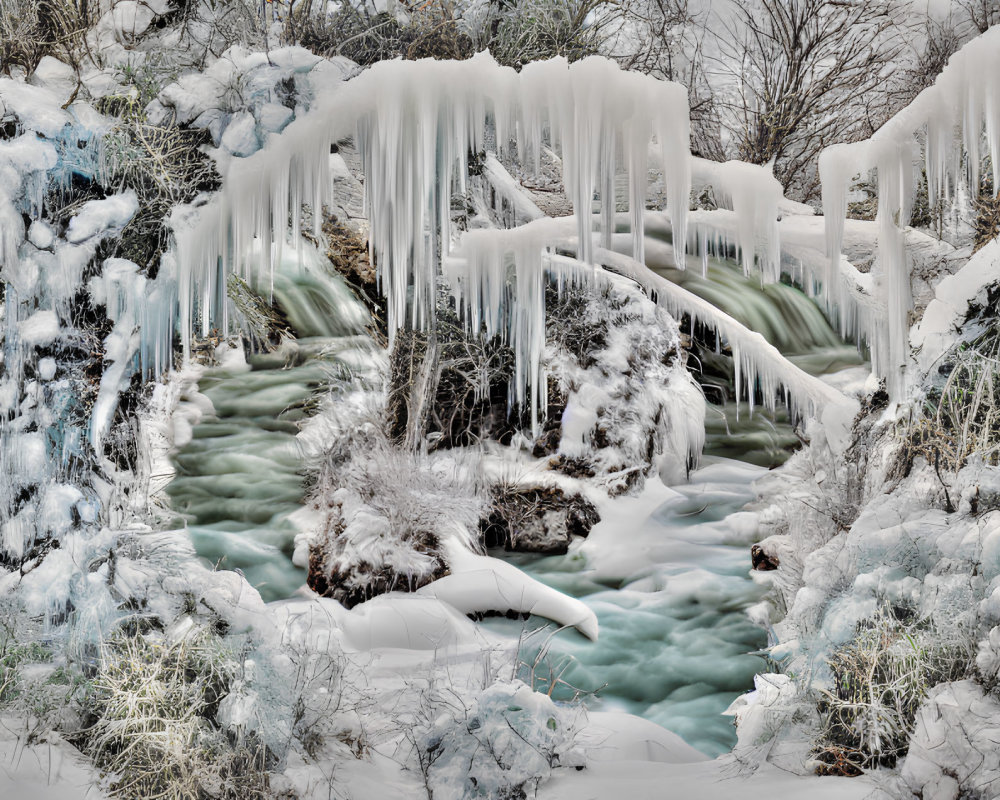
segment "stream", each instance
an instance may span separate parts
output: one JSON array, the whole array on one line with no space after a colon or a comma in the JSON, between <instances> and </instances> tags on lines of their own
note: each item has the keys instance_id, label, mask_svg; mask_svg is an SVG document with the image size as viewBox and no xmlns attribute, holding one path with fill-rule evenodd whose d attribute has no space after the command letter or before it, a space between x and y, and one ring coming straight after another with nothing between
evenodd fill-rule
<instances>
[{"instance_id":1,"label":"stream","mask_svg":"<svg viewBox=\"0 0 1000 800\"><path fill-rule=\"evenodd\" d=\"M590 706L623 709L665 726L711 757L732 749L736 733L724 710L766 666L756 652L766 645L766 633L749 622L744 610L760 598L760 589L748 578L750 545L754 540L753 515L740 510L754 497L751 482L769 468L782 463L799 443L785 411L749 413L745 403L709 404L705 456L687 484L668 488L651 478L642 494L609 502L588 539L576 541L565 556L496 553L542 582L583 600L599 617L601 636L595 644L573 630L550 636L553 625L544 619L488 618L481 623L496 633L521 638L525 676L545 692L552 673L560 676L553 695L591 694ZM287 269L274 286L274 298L298 337L291 351L259 354L240 367L206 369L198 385L216 411L195 427L192 441L172 456L177 474L167 490L174 511L184 519L199 555L218 567L240 569L268 602L289 597L305 582L305 572L291 563L295 527L289 518L299 507L305 490L294 434L330 380L345 380L343 366L363 364L371 346L362 333L364 312L340 280L316 264L301 271ZM855 349L839 340L812 301L792 286L761 287L729 263L711 260L708 281L689 273L663 273L713 302L784 349L802 368L819 373L862 363ZM704 386L718 385L723 365L705 365ZM540 648L547 657L531 668Z\"/></svg>"}]
</instances>

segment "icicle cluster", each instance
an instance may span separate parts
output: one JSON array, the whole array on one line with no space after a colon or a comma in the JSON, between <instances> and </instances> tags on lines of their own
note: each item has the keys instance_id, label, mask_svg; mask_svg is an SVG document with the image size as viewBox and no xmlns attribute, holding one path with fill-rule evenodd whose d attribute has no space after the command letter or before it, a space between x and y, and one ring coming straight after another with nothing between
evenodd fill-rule
<instances>
[{"instance_id":1,"label":"icicle cluster","mask_svg":"<svg viewBox=\"0 0 1000 800\"><path fill-rule=\"evenodd\" d=\"M909 271L902 232L910 217L914 193L914 163L918 150L916 133L926 133L925 166L931 203L952 195L963 177L971 187L979 186L983 133L994 172L994 193L1000 188L995 166L1000 162L1000 33L1000 28L991 29L954 54L936 81L867 140L858 143L834 145L821 154L819 167L822 184L829 264L823 279L825 301L831 306L840 303L841 253L849 187L852 177L870 169L877 169L878 183L879 258L878 295L886 311L885 335L873 343L873 369L886 381L891 395L898 398L903 390L904 369L907 357L908 313L912 305ZM963 176L963 150L966 155Z\"/></svg>"},{"instance_id":2,"label":"icicle cluster","mask_svg":"<svg viewBox=\"0 0 1000 800\"><path fill-rule=\"evenodd\" d=\"M613 62L596 57L569 64L562 58L528 64L520 73L500 66L485 52L468 61L382 62L345 84L286 129L278 144L240 162L227 176L224 192L193 230L178 237L180 323L185 342L196 322L204 334L213 326L225 326L225 275L231 269L250 281L266 277L289 236L298 234L304 203L313 207L314 233L319 233L321 207L330 203L329 147L352 135L362 156L371 246L381 287L387 299L390 339L401 327L425 328L432 324L438 277L451 248L451 197L466 191L468 154L484 151L488 132L494 133L498 149L537 167L543 142L561 151L566 191L572 201L583 261L593 263L594 242L592 213L595 195L600 196L600 242L608 246L614 231L615 175L623 170L629 175L629 205L634 256L642 260L649 145L654 138L664 165L671 221L679 241L685 241L690 177L687 99L684 87L620 70ZM468 263L479 277L465 285L466 320L475 331L480 323L511 336L518 354L517 401L526 403L540 344L526 341L538 331L535 300L542 290L542 249L515 257L516 288L504 289L506 324L496 317L503 244L484 240ZM268 264L252 257L254 250L271 255Z\"/></svg>"},{"instance_id":3,"label":"icicle cluster","mask_svg":"<svg viewBox=\"0 0 1000 800\"><path fill-rule=\"evenodd\" d=\"M715 225L720 216L700 216L698 224L693 225L690 238L687 243L688 249L701 254L703 273L707 267L706 260L710 250L722 254L734 248L745 275L749 275L755 264L759 267L762 280L766 283L779 282L781 273L780 238L778 233L779 203L783 197L783 188L774 176L770 167L735 161L720 163L692 157L693 174L696 185L712 186L717 204L735 212L734 226ZM675 236L674 241L682 241Z\"/></svg>"}]
</instances>

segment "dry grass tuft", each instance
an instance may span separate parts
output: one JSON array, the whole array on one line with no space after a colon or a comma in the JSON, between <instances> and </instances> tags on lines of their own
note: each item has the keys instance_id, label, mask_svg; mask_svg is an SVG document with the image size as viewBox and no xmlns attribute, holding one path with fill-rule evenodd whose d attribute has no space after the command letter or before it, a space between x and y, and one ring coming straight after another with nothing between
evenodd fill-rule
<instances>
[{"instance_id":1,"label":"dry grass tuft","mask_svg":"<svg viewBox=\"0 0 1000 800\"><path fill-rule=\"evenodd\" d=\"M974 657L974 638L961 630L942 630L888 607L860 626L854 639L833 653L828 662L834 679L833 691L823 691L819 707L824 726L816 750L819 774L853 776L881 765L892 767L907 751L917 710L931 688L938 683L962 679L969 671Z\"/></svg>"},{"instance_id":2,"label":"dry grass tuft","mask_svg":"<svg viewBox=\"0 0 1000 800\"><path fill-rule=\"evenodd\" d=\"M269 757L265 747L250 741L235 741L221 730L214 716L237 676L238 662L219 638L202 629L174 642L138 636L121 637L103 645L100 669L94 677L88 704L93 714L92 722L78 735L83 748L99 767L117 777L112 789L118 797L137 800L191 800L209 797L230 800L250 800L267 797L268 779L265 769Z\"/></svg>"}]
</instances>

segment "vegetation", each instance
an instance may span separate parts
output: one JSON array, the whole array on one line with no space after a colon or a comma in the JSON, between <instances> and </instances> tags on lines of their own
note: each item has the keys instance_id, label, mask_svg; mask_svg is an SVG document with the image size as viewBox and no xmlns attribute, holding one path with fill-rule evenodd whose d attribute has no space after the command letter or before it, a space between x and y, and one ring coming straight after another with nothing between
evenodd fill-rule
<instances>
[{"instance_id":1,"label":"vegetation","mask_svg":"<svg viewBox=\"0 0 1000 800\"><path fill-rule=\"evenodd\" d=\"M906 754L916 713L929 690L936 684L965 678L970 671L974 654L974 637L961 629L941 630L915 617L905 609L883 608L874 618L859 624L856 636L847 644L834 651L828 662L833 677L832 690L823 690L819 708L822 719L822 731L816 746L819 773L852 776L881 765L891 767Z\"/></svg>"},{"instance_id":2,"label":"vegetation","mask_svg":"<svg viewBox=\"0 0 1000 800\"><path fill-rule=\"evenodd\" d=\"M159 637L121 636L103 645L98 673L90 680L90 693L86 705L91 721L78 736L83 748L103 770L115 775L114 794L125 799L146 800L154 797L184 800L207 797L239 800L268 797L266 767L273 758L261 744L223 731L217 718L221 701L227 697L239 673L239 663L223 642L208 630L196 628L174 642Z\"/></svg>"},{"instance_id":3,"label":"vegetation","mask_svg":"<svg viewBox=\"0 0 1000 800\"><path fill-rule=\"evenodd\" d=\"M905 473L909 473L914 457L921 456L938 471L957 472L974 456L985 464L996 465L1000 462L1000 331L992 328L973 340L959 345L939 371L945 375L942 385L928 390L923 406L903 425Z\"/></svg>"}]
</instances>

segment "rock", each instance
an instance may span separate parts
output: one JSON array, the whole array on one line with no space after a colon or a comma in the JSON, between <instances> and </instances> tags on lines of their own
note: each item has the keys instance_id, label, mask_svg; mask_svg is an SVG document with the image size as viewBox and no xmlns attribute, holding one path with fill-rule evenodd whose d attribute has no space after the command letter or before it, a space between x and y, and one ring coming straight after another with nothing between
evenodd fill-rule
<instances>
[{"instance_id":1,"label":"rock","mask_svg":"<svg viewBox=\"0 0 1000 800\"><path fill-rule=\"evenodd\" d=\"M754 544L751 549L752 569L760 571L767 571L779 569L780 561L776 555L769 554L758 544Z\"/></svg>"},{"instance_id":2,"label":"rock","mask_svg":"<svg viewBox=\"0 0 1000 800\"><path fill-rule=\"evenodd\" d=\"M222 135L221 144L225 150L238 157L246 157L257 151L260 147L260 141L256 129L256 123L252 115L245 111L234 115Z\"/></svg>"},{"instance_id":3,"label":"rock","mask_svg":"<svg viewBox=\"0 0 1000 800\"><path fill-rule=\"evenodd\" d=\"M486 546L502 546L509 550L550 554L565 554L574 535L586 536L600 518L596 507L580 493L569 494L555 486L512 486L501 484L491 487L492 502L489 513L481 522L480 527Z\"/></svg>"}]
</instances>

